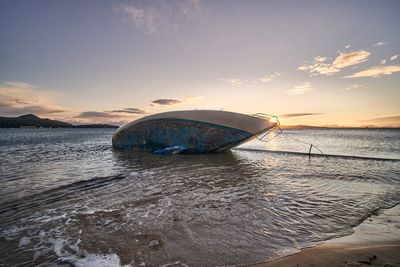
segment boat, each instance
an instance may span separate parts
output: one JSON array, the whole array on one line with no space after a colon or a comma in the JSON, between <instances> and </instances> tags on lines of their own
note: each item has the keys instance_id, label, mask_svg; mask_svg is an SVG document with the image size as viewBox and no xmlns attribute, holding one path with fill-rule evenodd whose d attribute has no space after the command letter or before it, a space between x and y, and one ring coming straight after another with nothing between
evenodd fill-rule
<instances>
[{"instance_id":1,"label":"boat","mask_svg":"<svg viewBox=\"0 0 400 267\"><path fill-rule=\"evenodd\" d=\"M260 113L252 115L247 115L233 112L214 110L185 110L160 113L147 116L128 123L118 128L112 138L112 144L114 148L141 151L146 151L158 154L168 154L183 153L198 154L222 152L230 149L261 135L265 136L268 133L279 126L279 122L276 117Z\"/></svg>"}]
</instances>

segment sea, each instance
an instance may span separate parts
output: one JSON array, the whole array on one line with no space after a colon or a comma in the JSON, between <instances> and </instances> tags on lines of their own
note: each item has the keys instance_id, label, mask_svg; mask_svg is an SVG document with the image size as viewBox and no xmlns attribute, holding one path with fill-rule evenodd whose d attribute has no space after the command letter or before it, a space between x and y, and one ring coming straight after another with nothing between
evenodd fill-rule
<instances>
[{"instance_id":1,"label":"sea","mask_svg":"<svg viewBox=\"0 0 400 267\"><path fill-rule=\"evenodd\" d=\"M317 245L326 240L351 234L354 228L366 219L400 203L400 130L392 129L288 129L268 142L253 140L225 153L202 155L162 155L113 149L110 142L114 129L0 129L0 266L242 266L263 261L269 261L297 252L303 248Z\"/></svg>"}]
</instances>

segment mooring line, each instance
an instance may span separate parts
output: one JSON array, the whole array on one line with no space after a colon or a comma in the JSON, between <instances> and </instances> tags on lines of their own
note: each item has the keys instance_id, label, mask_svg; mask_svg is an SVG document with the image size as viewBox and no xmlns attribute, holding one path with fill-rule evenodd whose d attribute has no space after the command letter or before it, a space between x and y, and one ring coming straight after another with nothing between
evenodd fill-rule
<instances>
[{"instance_id":1,"label":"mooring line","mask_svg":"<svg viewBox=\"0 0 400 267\"><path fill-rule=\"evenodd\" d=\"M286 154L301 155L305 155L309 156L310 155L320 157L331 157L335 158L354 159L372 160L387 161L400 162L400 159L392 158L382 158L376 157L358 156L347 155L327 154L311 154L304 152L288 151L272 150L253 148L248 148L238 147L236 148L231 149L234 150L241 151L256 152L265 153Z\"/></svg>"},{"instance_id":2,"label":"mooring line","mask_svg":"<svg viewBox=\"0 0 400 267\"><path fill-rule=\"evenodd\" d=\"M267 117L269 119L274 117L277 123L273 128L266 132L258 136L256 139L263 142L269 142L284 132L280 127L280 121L278 117L274 115L262 113L257 113L250 116L256 117L263 118ZM296 138L292 137L286 135L287 137L304 144L310 145L308 155L311 155L312 148L315 147L321 154L325 154L324 153L321 149L314 145L314 144L302 141ZM265 139L270 133L275 132L276 128L278 131L275 135L270 138L266 140Z\"/></svg>"},{"instance_id":3,"label":"mooring line","mask_svg":"<svg viewBox=\"0 0 400 267\"><path fill-rule=\"evenodd\" d=\"M310 156L312 148L314 147L322 154L326 154L323 151L313 144L311 143L305 142L293 137L286 135L284 135L288 138L304 144L310 145L310 148L308 153Z\"/></svg>"}]
</instances>

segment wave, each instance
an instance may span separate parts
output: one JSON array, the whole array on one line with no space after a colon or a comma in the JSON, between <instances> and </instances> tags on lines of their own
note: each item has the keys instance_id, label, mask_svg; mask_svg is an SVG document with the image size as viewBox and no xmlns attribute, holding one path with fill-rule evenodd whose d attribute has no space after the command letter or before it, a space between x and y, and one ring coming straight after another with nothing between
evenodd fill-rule
<instances>
[{"instance_id":1,"label":"wave","mask_svg":"<svg viewBox=\"0 0 400 267\"><path fill-rule=\"evenodd\" d=\"M120 174L118 175L102 177L97 177L87 180L83 180L64 185L31 195L25 196L17 200L6 202L0 204L0 214L3 215L12 212L18 214L19 212L28 210L31 211L35 211L35 208L40 207L47 204L53 203L70 199L83 192L89 190L95 189L109 185L119 181L127 177L127 174Z\"/></svg>"}]
</instances>

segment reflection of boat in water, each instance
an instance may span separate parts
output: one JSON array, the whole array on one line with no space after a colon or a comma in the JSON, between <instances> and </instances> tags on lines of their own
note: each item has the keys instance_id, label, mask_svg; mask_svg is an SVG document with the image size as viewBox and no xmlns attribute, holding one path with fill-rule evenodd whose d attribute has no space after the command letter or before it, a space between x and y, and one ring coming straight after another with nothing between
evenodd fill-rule
<instances>
[{"instance_id":1,"label":"reflection of boat in water","mask_svg":"<svg viewBox=\"0 0 400 267\"><path fill-rule=\"evenodd\" d=\"M149 151L157 154L180 153L211 153L224 151L243 143L271 130L278 126L278 122L273 120L270 116L257 115L246 115L232 112L208 110L189 110L185 111L177 111L161 113L147 116L124 125L117 129L113 136L112 141L114 147L118 148L143 151Z\"/></svg>"}]
</instances>

